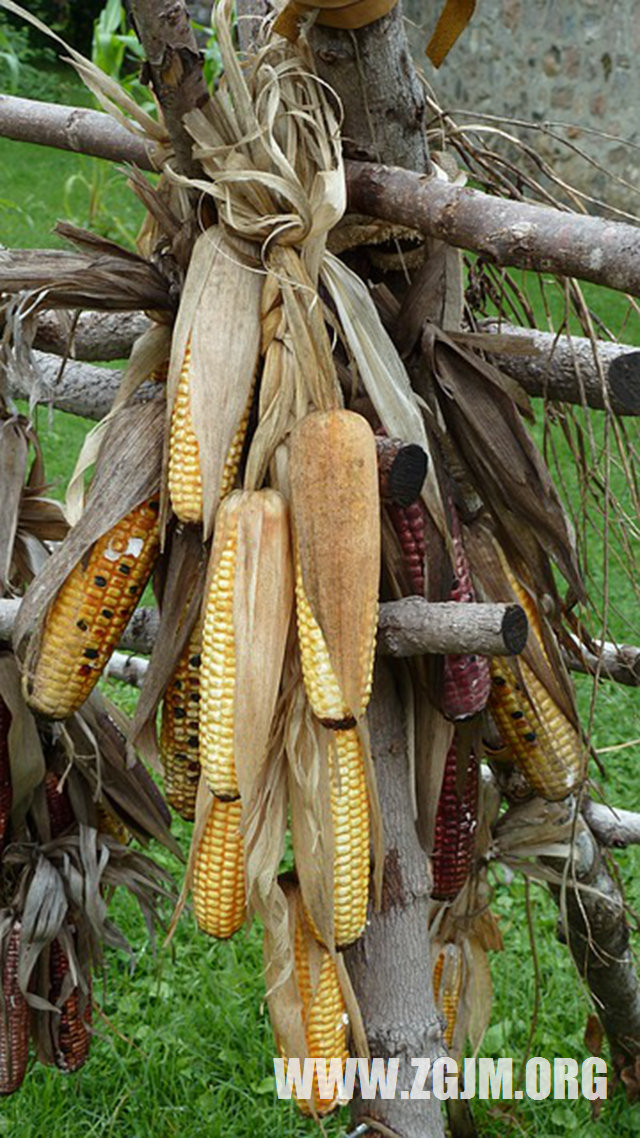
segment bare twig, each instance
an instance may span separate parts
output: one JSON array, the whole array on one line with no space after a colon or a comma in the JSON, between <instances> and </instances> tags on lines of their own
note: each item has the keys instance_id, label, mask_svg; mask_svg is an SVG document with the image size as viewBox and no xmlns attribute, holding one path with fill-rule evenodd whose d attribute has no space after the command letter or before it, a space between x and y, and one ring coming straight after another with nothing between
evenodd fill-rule
<instances>
[{"instance_id":1,"label":"bare twig","mask_svg":"<svg viewBox=\"0 0 640 1138\"><path fill-rule=\"evenodd\" d=\"M152 150L145 142L123 127L108 114L92 110L48 103L2 94L0 98L0 135L14 140L40 144L118 162L129 162L145 170L152 171L158 168L154 162Z\"/></svg>"}]
</instances>

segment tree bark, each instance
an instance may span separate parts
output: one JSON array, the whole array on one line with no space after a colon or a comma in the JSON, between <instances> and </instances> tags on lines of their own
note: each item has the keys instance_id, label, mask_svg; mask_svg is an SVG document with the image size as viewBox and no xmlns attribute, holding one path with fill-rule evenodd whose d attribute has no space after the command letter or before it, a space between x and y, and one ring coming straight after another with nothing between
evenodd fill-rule
<instances>
[{"instance_id":1,"label":"tree bark","mask_svg":"<svg viewBox=\"0 0 640 1138\"><path fill-rule=\"evenodd\" d=\"M349 207L357 212L409 227L454 246L475 252L494 264L571 276L635 295L640 295L640 228L589 216L567 213L548 207L504 199L399 168L349 161L346 166Z\"/></svg>"},{"instance_id":2,"label":"tree bark","mask_svg":"<svg viewBox=\"0 0 640 1138\"><path fill-rule=\"evenodd\" d=\"M607 679L632 687L640 686L640 647L628 645L617 645L607 642L595 645L598 651L597 655L588 651L573 637L576 655L569 657L569 666L576 672L592 675L599 674L601 679Z\"/></svg>"},{"instance_id":3,"label":"tree bark","mask_svg":"<svg viewBox=\"0 0 640 1138\"><path fill-rule=\"evenodd\" d=\"M318 73L338 93L344 112L342 134L345 156L368 162L392 161L396 165L423 172L430 168L426 132L427 116L425 90L417 75L412 62L403 19L402 4L398 3L389 14L354 33L315 25L310 36Z\"/></svg>"},{"instance_id":4,"label":"tree bark","mask_svg":"<svg viewBox=\"0 0 640 1138\"><path fill-rule=\"evenodd\" d=\"M596 839L603 847L624 848L629 845L640 844L640 813L612 807L604 803L597 803L590 799L585 799L582 804L582 813Z\"/></svg>"},{"instance_id":5,"label":"tree bark","mask_svg":"<svg viewBox=\"0 0 640 1138\"><path fill-rule=\"evenodd\" d=\"M190 21L188 11L182 0L126 0L126 7L146 55L148 71L154 91L162 108L166 124L174 149L178 167L182 173L194 177L202 176L201 165L192 157L193 141L183 126L183 117L189 111L204 104L209 96L203 73L199 48Z\"/></svg>"},{"instance_id":6,"label":"tree bark","mask_svg":"<svg viewBox=\"0 0 640 1138\"><path fill-rule=\"evenodd\" d=\"M86 362L127 359L136 340L151 327L151 321L141 312L116 314L95 312L83 312L72 327L69 317L63 317L60 313L45 311L38 316L33 346L42 352Z\"/></svg>"},{"instance_id":7,"label":"tree bark","mask_svg":"<svg viewBox=\"0 0 640 1138\"><path fill-rule=\"evenodd\" d=\"M477 654L485 656L513 656L523 651L527 641L528 625L526 614L520 605L479 603L461 605L455 602L431 603L418 596L381 604L379 621L378 648L382 654L403 657L428 653L443 654Z\"/></svg>"},{"instance_id":8,"label":"tree bark","mask_svg":"<svg viewBox=\"0 0 640 1138\"><path fill-rule=\"evenodd\" d=\"M576 885L572 884L572 873L568 875L566 889L551 885L551 891L566 916L562 929L578 971L590 988L599 1018L610 1043L614 1068L618 1074L629 1066L633 1067L640 1054L640 984L629 943L629 929L625 915L625 903L617 884L609 872L598 844L587 826L583 825L577 831L575 866ZM562 873L566 864L556 859L540 859Z\"/></svg>"},{"instance_id":9,"label":"tree bark","mask_svg":"<svg viewBox=\"0 0 640 1138\"><path fill-rule=\"evenodd\" d=\"M149 660L133 655L128 655L115 651L111 657L105 668L104 675L139 688L142 686L149 664Z\"/></svg>"},{"instance_id":10,"label":"tree bark","mask_svg":"<svg viewBox=\"0 0 640 1138\"><path fill-rule=\"evenodd\" d=\"M62 362L59 357L36 351L34 355L37 369L38 400L43 403L49 403L60 410L92 420L101 420L110 410L122 379L122 372L75 361L67 361L62 371ZM30 399L33 392L32 378L25 373L12 369L10 376L10 393L13 398ZM136 402L148 401L158 395L158 383L146 382L139 388L134 397Z\"/></svg>"},{"instance_id":11,"label":"tree bark","mask_svg":"<svg viewBox=\"0 0 640 1138\"><path fill-rule=\"evenodd\" d=\"M622 415L640 415L640 351L631 346L598 340L594 359L594 346L589 338L560 336L494 321L484 321L481 326L483 332L476 337L465 335L465 341L489 353L491 361L513 378L532 396L543 396L551 400L587 405L600 410L605 408L605 392L612 410ZM516 346L519 340L523 345L523 352L501 352L499 346L495 352L490 339L493 334L510 337ZM599 372L598 363L602 371L604 386Z\"/></svg>"},{"instance_id":12,"label":"tree bark","mask_svg":"<svg viewBox=\"0 0 640 1138\"><path fill-rule=\"evenodd\" d=\"M373 756L384 820L385 855L381 910L377 912L371 906L366 934L346 952L346 961L364 1017L371 1056L399 1060L396 1098L354 1101L354 1120L374 1119L404 1138L434 1138L444 1133L439 1101L402 1098L402 1091L409 1093L417 1070L410 1065L413 1058L428 1057L433 1060L444 1053L441 1023L433 1001L428 934L428 908L431 885L427 859L417 839L410 793L404 715L388 664L381 662L376 667L373 697L369 714Z\"/></svg>"},{"instance_id":13,"label":"tree bark","mask_svg":"<svg viewBox=\"0 0 640 1138\"><path fill-rule=\"evenodd\" d=\"M92 110L52 104L35 100L0 94L0 135L18 141L50 146L116 162L129 162L145 170L152 171L159 168L153 158L153 148L122 126L108 114Z\"/></svg>"}]
</instances>

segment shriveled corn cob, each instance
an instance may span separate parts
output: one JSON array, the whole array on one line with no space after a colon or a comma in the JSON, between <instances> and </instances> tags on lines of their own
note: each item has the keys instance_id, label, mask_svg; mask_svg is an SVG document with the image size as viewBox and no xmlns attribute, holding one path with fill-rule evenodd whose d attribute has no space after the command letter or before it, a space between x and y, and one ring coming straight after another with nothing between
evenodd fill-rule
<instances>
[{"instance_id":1,"label":"shriveled corn cob","mask_svg":"<svg viewBox=\"0 0 640 1138\"><path fill-rule=\"evenodd\" d=\"M425 588L426 522L426 509L423 503L419 500L404 508L391 502L387 508L401 547L407 572L414 595L424 596Z\"/></svg>"},{"instance_id":2,"label":"shriveled corn cob","mask_svg":"<svg viewBox=\"0 0 640 1138\"><path fill-rule=\"evenodd\" d=\"M9 747L9 732L12 718L8 706L0 695L0 853L3 848L8 834L13 800Z\"/></svg>"},{"instance_id":3,"label":"shriveled corn cob","mask_svg":"<svg viewBox=\"0 0 640 1138\"><path fill-rule=\"evenodd\" d=\"M295 976L303 1007L303 1018L308 1058L330 1059L339 1058L343 1066L348 1056L347 1037L347 1014L335 964L329 953L314 946L314 950L323 953L314 994L312 987L309 953L309 933L301 919L296 925L294 944L294 958ZM317 1114L325 1114L336 1105L333 1099L321 1098L316 1074L313 1076L313 1103ZM310 1108L306 1100L297 1100L302 1112L309 1113Z\"/></svg>"},{"instance_id":4,"label":"shriveled corn cob","mask_svg":"<svg viewBox=\"0 0 640 1138\"><path fill-rule=\"evenodd\" d=\"M241 810L241 800L225 801L213 797L212 809L197 850L194 866L193 889L193 905L198 926L203 932L220 939L227 939L239 930L244 921L246 904L243 839L240 832Z\"/></svg>"},{"instance_id":5,"label":"shriveled corn cob","mask_svg":"<svg viewBox=\"0 0 640 1138\"><path fill-rule=\"evenodd\" d=\"M370 697L377 626L380 561L380 506L375 436L363 416L339 409L308 414L291 432L289 467L292 513L295 536L296 592L299 640L305 686L313 711L325 726L345 730L364 715Z\"/></svg>"},{"instance_id":6,"label":"shriveled corn cob","mask_svg":"<svg viewBox=\"0 0 640 1138\"><path fill-rule=\"evenodd\" d=\"M34 710L55 719L65 718L78 709L93 689L118 642L140 598L154 565L159 548L158 500L152 497L133 510L97 542L89 553L72 571L60 589L47 614L33 677L27 692L27 701Z\"/></svg>"},{"instance_id":7,"label":"shriveled corn cob","mask_svg":"<svg viewBox=\"0 0 640 1138\"><path fill-rule=\"evenodd\" d=\"M160 737L160 754L163 766L165 796L170 805L187 821L193 821L200 769L199 752L199 724L201 645L201 627L197 624L176 667L175 672L166 690L163 702Z\"/></svg>"},{"instance_id":8,"label":"shriveled corn cob","mask_svg":"<svg viewBox=\"0 0 640 1138\"><path fill-rule=\"evenodd\" d=\"M0 952L3 963L2 974L2 1006L0 1006L0 1095L12 1094L20 1087L25 1077L28 1060L29 1046L29 1009L18 982L18 969L21 933L21 924L16 919L8 935L6 941L0 948Z\"/></svg>"},{"instance_id":9,"label":"shriveled corn cob","mask_svg":"<svg viewBox=\"0 0 640 1138\"><path fill-rule=\"evenodd\" d=\"M434 899L452 900L465 884L473 863L473 852L477 827L479 766L473 752L469 757L463 794L461 799L456 792L457 764L456 741L454 737L445 762L444 775L436 816L434 843L432 858L433 880L432 895Z\"/></svg>"},{"instance_id":10,"label":"shriveled corn cob","mask_svg":"<svg viewBox=\"0 0 640 1138\"><path fill-rule=\"evenodd\" d=\"M519 663L526 686L526 694L511 668L500 658L494 658L491 664L492 688L489 704L492 715L503 741L511 750L512 757L538 795L552 801L564 799L575 787L583 775L584 751L579 735L552 699L541 682L524 660Z\"/></svg>"},{"instance_id":11,"label":"shriveled corn cob","mask_svg":"<svg viewBox=\"0 0 640 1138\"><path fill-rule=\"evenodd\" d=\"M444 1037L447 1048L451 1048L457 1020L462 991L463 973L463 958L462 951L458 945L452 943L444 946L438 955L433 970L433 989L436 1005L444 1017L446 1022Z\"/></svg>"},{"instance_id":12,"label":"shriveled corn cob","mask_svg":"<svg viewBox=\"0 0 640 1138\"><path fill-rule=\"evenodd\" d=\"M330 797L333 829L334 867L334 920L336 945L341 948L355 941L363 932L366 922L369 887L370 855L370 818L362 743L357 730L334 731L329 739Z\"/></svg>"},{"instance_id":13,"label":"shriveled corn cob","mask_svg":"<svg viewBox=\"0 0 640 1138\"><path fill-rule=\"evenodd\" d=\"M172 507L178 518L184 522L198 523L202 521L203 511L203 491L200 464L199 443L193 427L190 387L191 347L190 342L187 346L172 411L169 441L169 455L168 484ZM233 488L241 458L249 420L252 399L250 398L227 457L221 483L220 498L225 497Z\"/></svg>"},{"instance_id":14,"label":"shriveled corn cob","mask_svg":"<svg viewBox=\"0 0 640 1138\"><path fill-rule=\"evenodd\" d=\"M333 670L326 642L321 629L315 619L308 602L304 589L299 559L296 561L296 609L298 636L303 676L306 692L314 714L326 727L346 729L355 726L356 720L343 700L338 681Z\"/></svg>"},{"instance_id":15,"label":"shriveled corn cob","mask_svg":"<svg viewBox=\"0 0 640 1138\"><path fill-rule=\"evenodd\" d=\"M61 836L74 825L76 820L66 787L60 784L58 776L52 771L48 771L45 777L45 792L50 824L51 838L55 839Z\"/></svg>"},{"instance_id":16,"label":"shriveled corn cob","mask_svg":"<svg viewBox=\"0 0 640 1138\"><path fill-rule=\"evenodd\" d=\"M470 718L480 713L486 706L491 687L490 664L487 658L472 654L468 655L446 655L443 662L442 713L446 718L456 721ZM476 598L468 560L463 542L461 527L454 505L450 500L451 531L454 559L454 576L448 600L460 603L473 603Z\"/></svg>"},{"instance_id":17,"label":"shriveled corn cob","mask_svg":"<svg viewBox=\"0 0 640 1138\"><path fill-rule=\"evenodd\" d=\"M211 791L220 797L237 798L239 794L234 754L234 710L236 695L235 673L236 667L233 613L237 539L237 519L232 519L226 539L222 542L203 610L202 657L200 677L200 760L204 778Z\"/></svg>"},{"instance_id":18,"label":"shriveled corn cob","mask_svg":"<svg viewBox=\"0 0 640 1138\"><path fill-rule=\"evenodd\" d=\"M89 1054L91 1039L89 1028L91 1021L91 985L87 994L83 996L76 986L60 1006L60 1001L65 981L70 969L69 960L58 939L51 943L49 960L50 980L50 1002L61 1010L59 1017L52 1015L51 1020L55 1064L59 1069L70 1073L78 1071L85 1063Z\"/></svg>"},{"instance_id":19,"label":"shriveled corn cob","mask_svg":"<svg viewBox=\"0 0 640 1138\"><path fill-rule=\"evenodd\" d=\"M127 845L131 840L132 836L126 825L110 810L100 802L97 807L98 833L107 835L112 838L121 845Z\"/></svg>"}]
</instances>

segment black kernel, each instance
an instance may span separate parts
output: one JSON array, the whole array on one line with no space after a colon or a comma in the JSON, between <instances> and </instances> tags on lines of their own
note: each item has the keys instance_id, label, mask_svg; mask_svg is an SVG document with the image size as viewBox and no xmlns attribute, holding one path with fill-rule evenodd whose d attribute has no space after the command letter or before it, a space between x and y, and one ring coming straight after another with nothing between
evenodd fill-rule
<instances>
[{"instance_id":1,"label":"black kernel","mask_svg":"<svg viewBox=\"0 0 640 1138\"><path fill-rule=\"evenodd\" d=\"M194 748L198 747L199 739L198 741L198 736L194 735L193 736L189 736L187 742L190 747Z\"/></svg>"},{"instance_id":2,"label":"black kernel","mask_svg":"<svg viewBox=\"0 0 640 1138\"><path fill-rule=\"evenodd\" d=\"M201 654L196 654L190 657L189 662L190 666L195 667L200 667L201 661Z\"/></svg>"},{"instance_id":3,"label":"black kernel","mask_svg":"<svg viewBox=\"0 0 640 1138\"><path fill-rule=\"evenodd\" d=\"M500 676L493 676L493 683L497 686L505 686L506 682L505 678Z\"/></svg>"},{"instance_id":4,"label":"black kernel","mask_svg":"<svg viewBox=\"0 0 640 1138\"><path fill-rule=\"evenodd\" d=\"M182 719L186 717L186 710L181 707L176 707L174 713L176 719Z\"/></svg>"},{"instance_id":5,"label":"black kernel","mask_svg":"<svg viewBox=\"0 0 640 1138\"><path fill-rule=\"evenodd\" d=\"M104 618L109 620L113 618L114 614L113 610L105 608L101 610L101 614Z\"/></svg>"},{"instance_id":6,"label":"black kernel","mask_svg":"<svg viewBox=\"0 0 640 1138\"><path fill-rule=\"evenodd\" d=\"M183 685L183 681L178 679L179 680L175 680L173 685L176 690L182 690Z\"/></svg>"},{"instance_id":7,"label":"black kernel","mask_svg":"<svg viewBox=\"0 0 640 1138\"><path fill-rule=\"evenodd\" d=\"M200 694L197 692L193 692L189 694L189 699L191 702L198 703L200 702Z\"/></svg>"},{"instance_id":8,"label":"black kernel","mask_svg":"<svg viewBox=\"0 0 640 1138\"><path fill-rule=\"evenodd\" d=\"M77 621L77 626L82 632L87 631L89 626L88 626L87 622L81 619Z\"/></svg>"},{"instance_id":9,"label":"black kernel","mask_svg":"<svg viewBox=\"0 0 640 1138\"><path fill-rule=\"evenodd\" d=\"M88 659L97 659L99 655L98 650L89 648L84 650L83 655Z\"/></svg>"},{"instance_id":10,"label":"black kernel","mask_svg":"<svg viewBox=\"0 0 640 1138\"><path fill-rule=\"evenodd\" d=\"M149 509L155 513L158 513L159 509L159 501L155 500L151 500L148 504Z\"/></svg>"},{"instance_id":11,"label":"black kernel","mask_svg":"<svg viewBox=\"0 0 640 1138\"><path fill-rule=\"evenodd\" d=\"M519 720L524 718L524 714L522 711L518 710L511 713L511 718L514 720Z\"/></svg>"},{"instance_id":12,"label":"black kernel","mask_svg":"<svg viewBox=\"0 0 640 1138\"><path fill-rule=\"evenodd\" d=\"M133 596L137 596L140 591L140 590L139 586L133 585L128 588L128 593Z\"/></svg>"},{"instance_id":13,"label":"black kernel","mask_svg":"<svg viewBox=\"0 0 640 1138\"><path fill-rule=\"evenodd\" d=\"M525 733L523 737L526 742L531 743L536 742L537 734L534 730L529 732Z\"/></svg>"},{"instance_id":14,"label":"black kernel","mask_svg":"<svg viewBox=\"0 0 640 1138\"><path fill-rule=\"evenodd\" d=\"M107 579L103 576L99 575L94 578L94 582L96 586L101 587L105 587L107 584Z\"/></svg>"},{"instance_id":15,"label":"black kernel","mask_svg":"<svg viewBox=\"0 0 640 1138\"><path fill-rule=\"evenodd\" d=\"M120 564L118 567L118 571L125 576L129 576L131 572L131 567L125 564Z\"/></svg>"}]
</instances>

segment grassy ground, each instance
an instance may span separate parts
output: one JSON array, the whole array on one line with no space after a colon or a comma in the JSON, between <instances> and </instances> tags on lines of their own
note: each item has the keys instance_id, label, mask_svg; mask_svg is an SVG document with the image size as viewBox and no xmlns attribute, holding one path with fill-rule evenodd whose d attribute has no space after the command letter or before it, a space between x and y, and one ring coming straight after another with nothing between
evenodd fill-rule
<instances>
[{"instance_id":1,"label":"grassy ground","mask_svg":"<svg viewBox=\"0 0 640 1138\"><path fill-rule=\"evenodd\" d=\"M273 1138L292 1138L313 1132L292 1106L275 1101L272 1076L273 1043L263 1002L260 937L255 928L228 944L215 944L196 934L191 918L183 918L171 948L153 951L133 904L126 898L115 899L116 914L136 949L135 969L120 955L109 953L107 977L95 987L106 1019L96 1018L97 1035L89 1062L79 1075L69 1079L39 1067L32 1070L22 1091L2 1105L0 1133L16 1138L149 1138L269 1135ZM119 177L97 162L0 140L0 245L40 247L55 244L50 231L57 217L70 216L80 224L92 223L118 239L133 234L140 220L139 208ZM524 905L524 886L518 878L508 885L498 873L494 901L505 942L505 951L492 961L495 993L492 1024L481 1050L483 1055L512 1055L517 1063L525 1054L535 987ZM532 903L542 985L540 1006L531 1054L586 1057L582 1036L590 1008L564 949L556 942L556 908L541 888L532 887ZM511 1132L549 1138L570 1132L595 1133L586 1102L521 1103L507 1114L494 1105L478 1104L474 1107L482 1134L492 1138ZM87 426L72 417L40 410L38 417L49 477L61 495ZM640 736L640 694L603 685L597 709L593 740L600 749ZM605 789L611 802L640 810L637 770L640 747L608 755ZM640 343L639 331L619 296L589 289L589 300L609 326ZM640 1120L619 1095L606 1107L596 1132L604 1138L640 1136ZM622 599L614 624L614 633L631 642L640 635L624 575L616 570L612 588ZM616 855L632 904L640 908L640 851L630 850ZM131 691L110 683L106 687L126 706L135 699ZM329 1136L345 1133L347 1116L327 1123ZM579 680L579 699L585 714L592 686ZM189 826L179 823L175 829L186 851ZM181 866L162 852L158 854L179 878ZM561 296L553 306L556 320L563 313ZM594 538L592 556L598 559L602 551Z\"/></svg>"}]
</instances>

